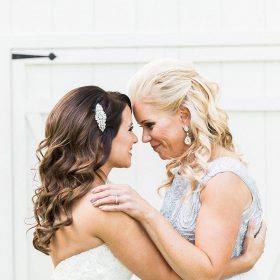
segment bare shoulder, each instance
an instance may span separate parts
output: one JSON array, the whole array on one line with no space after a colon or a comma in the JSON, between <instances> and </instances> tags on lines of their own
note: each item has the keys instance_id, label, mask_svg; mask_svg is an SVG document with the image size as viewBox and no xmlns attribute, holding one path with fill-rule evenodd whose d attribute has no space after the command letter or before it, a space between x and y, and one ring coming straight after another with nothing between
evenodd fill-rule
<instances>
[{"instance_id":1,"label":"bare shoulder","mask_svg":"<svg viewBox=\"0 0 280 280\"><path fill-rule=\"evenodd\" d=\"M94 207L89 202L90 208L87 204L84 209L88 212L86 215L90 220L89 222L95 223L95 227L92 227L95 235L107 245L115 257L121 261L125 266L141 279L179 279L177 275L173 273L173 272L162 257L142 226L135 220L123 212L106 212ZM85 200L90 201L90 195ZM92 218L88 216L92 214ZM148 266L150 270L146 270Z\"/></svg>"},{"instance_id":2,"label":"bare shoulder","mask_svg":"<svg viewBox=\"0 0 280 280\"><path fill-rule=\"evenodd\" d=\"M73 216L74 220L78 222L82 227L92 235L100 238L103 240L110 236L110 235L115 236L116 232L119 232L133 230L133 228L139 227L139 223L137 222L126 214L122 212L105 212L101 210L97 207L92 206L90 199L92 198L92 194L88 192L73 208Z\"/></svg>"},{"instance_id":3,"label":"bare shoulder","mask_svg":"<svg viewBox=\"0 0 280 280\"><path fill-rule=\"evenodd\" d=\"M242 180L239 176L230 171L226 172L219 173L209 180L206 184L204 188L201 193L201 201L203 202L211 200L213 203L218 201L226 203L230 202L238 206L238 205L243 209L248 206L251 201L251 195L249 190L246 184Z\"/></svg>"}]
</instances>

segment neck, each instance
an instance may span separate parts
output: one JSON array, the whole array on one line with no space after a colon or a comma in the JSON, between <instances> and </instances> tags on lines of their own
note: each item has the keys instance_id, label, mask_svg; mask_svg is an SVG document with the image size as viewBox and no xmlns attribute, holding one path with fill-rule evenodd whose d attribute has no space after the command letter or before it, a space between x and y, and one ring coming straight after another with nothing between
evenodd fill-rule
<instances>
[{"instance_id":1,"label":"neck","mask_svg":"<svg viewBox=\"0 0 280 280\"><path fill-rule=\"evenodd\" d=\"M106 165L103 165L100 169L100 170L102 174L102 178L104 177L105 182L107 181L110 171L111 173L112 167L109 166L105 164Z\"/></svg>"},{"instance_id":2,"label":"neck","mask_svg":"<svg viewBox=\"0 0 280 280\"><path fill-rule=\"evenodd\" d=\"M209 160L211 161L216 159L217 158L221 156L223 156L224 152L224 148L219 146L213 146L212 148L211 155Z\"/></svg>"},{"instance_id":3,"label":"neck","mask_svg":"<svg viewBox=\"0 0 280 280\"><path fill-rule=\"evenodd\" d=\"M210 161L215 160L215 159L220 157L227 156L235 157L239 158L237 154L236 156L236 153L232 151L228 150L225 148L221 146L216 145L218 146L212 146L211 156L209 160Z\"/></svg>"}]
</instances>

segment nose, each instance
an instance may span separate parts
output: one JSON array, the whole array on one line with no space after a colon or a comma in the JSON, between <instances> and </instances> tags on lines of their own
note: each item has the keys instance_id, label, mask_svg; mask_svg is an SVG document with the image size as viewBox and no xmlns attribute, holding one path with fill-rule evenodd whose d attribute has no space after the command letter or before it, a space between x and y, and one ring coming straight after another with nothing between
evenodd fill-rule
<instances>
[{"instance_id":1,"label":"nose","mask_svg":"<svg viewBox=\"0 0 280 280\"><path fill-rule=\"evenodd\" d=\"M152 138L151 137L147 131L146 132L144 128L143 130L142 137L142 141L143 143L147 143L147 142L151 141Z\"/></svg>"}]
</instances>

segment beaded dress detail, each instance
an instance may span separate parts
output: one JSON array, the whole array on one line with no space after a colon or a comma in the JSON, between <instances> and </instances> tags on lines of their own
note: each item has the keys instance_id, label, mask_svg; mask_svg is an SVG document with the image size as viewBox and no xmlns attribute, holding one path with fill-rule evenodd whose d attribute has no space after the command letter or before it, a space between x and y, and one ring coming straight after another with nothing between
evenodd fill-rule
<instances>
[{"instance_id":1,"label":"beaded dress detail","mask_svg":"<svg viewBox=\"0 0 280 280\"><path fill-rule=\"evenodd\" d=\"M178 171L175 171L175 176L171 186L167 189L161 210L162 215L168 220L180 235L194 244L195 242L196 219L201 206L200 198L201 186L199 185L196 191L191 193L189 181L185 177L178 174ZM231 172L238 176L246 185L250 191L252 196L252 204L242 213L239 230L234 249L232 253L232 257L241 255L243 243L245 237L249 220L252 219L255 221L255 234L258 232L261 225L262 217L262 210L258 191L254 180L248 175L247 168L237 159L230 157L220 157L213 161L208 163L208 171L202 180L204 184L213 177L219 173L226 172ZM255 275L251 277L252 272L249 272L235 276L229 279L257 279ZM187 193L187 197L183 202L183 200L183 199Z\"/></svg>"}]
</instances>

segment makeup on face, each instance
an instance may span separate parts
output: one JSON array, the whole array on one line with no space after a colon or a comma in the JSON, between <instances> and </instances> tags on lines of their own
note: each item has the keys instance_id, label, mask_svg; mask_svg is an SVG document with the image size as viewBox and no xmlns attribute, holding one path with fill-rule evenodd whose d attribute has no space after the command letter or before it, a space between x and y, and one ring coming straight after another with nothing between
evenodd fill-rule
<instances>
[{"instance_id":1,"label":"makeup on face","mask_svg":"<svg viewBox=\"0 0 280 280\"><path fill-rule=\"evenodd\" d=\"M142 139L143 143L149 143L155 152L157 152L162 159L168 159L180 156L184 152L186 148L184 141L185 134L182 128L183 123L182 123L179 112L177 113L171 113L159 110L154 107L150 104L145 103L140 101L136 101L133 107L134 114L137 121L143 130L142 135Z\"/></svg>"},{"instance_id":2,"label":"makeup on face","mask_svg":"<svg viewBox=\"0 0 280 280\"><path fill-rule=\"evenodd\" d=\"M122 122L118 132L115 138L113 139L111 152L108 160L108 164L112 167L122 168L126 168L130 167L131 163L132 149L133 145L138 142L138 137L134 134L133 130L132 115L130 110L128 106L124 110L122 114Z\"/></svg>"}]
</instances>

